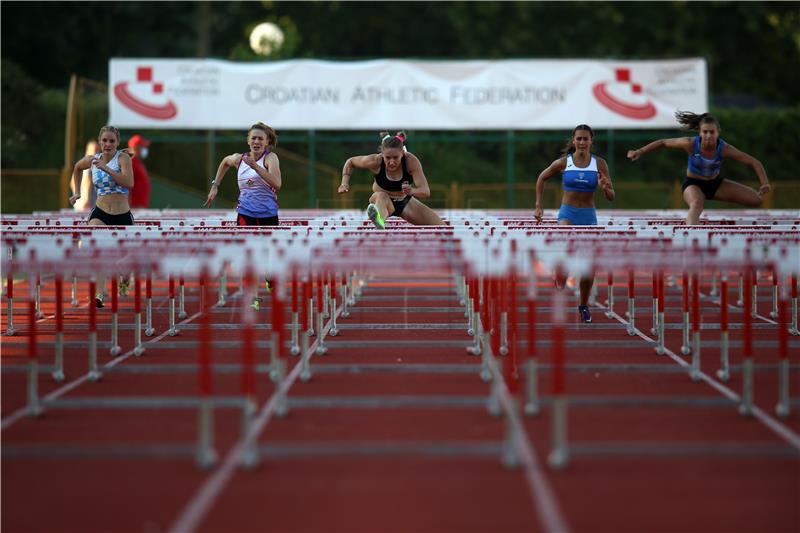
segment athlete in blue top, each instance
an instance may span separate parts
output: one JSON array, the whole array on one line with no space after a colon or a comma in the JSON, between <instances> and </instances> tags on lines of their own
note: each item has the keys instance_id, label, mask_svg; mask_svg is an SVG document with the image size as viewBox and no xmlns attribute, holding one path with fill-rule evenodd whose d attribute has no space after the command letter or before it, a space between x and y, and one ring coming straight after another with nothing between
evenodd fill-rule
<instances>
[{"instance_id":1,"label":"athlete in blue top","mask_svg":"<svg viewBox=\"0 0 800 533\"><path fill-rule=\"evenodd\" d=\"M281 187L282 181L278 156L272 151L277 144L277 133L269 126L260 122L252 125L248 132L247 142L250 148L249 152L232 154L224 157L219 166L204 206L210 207L215 199L222 180L229 167L237 169L237 181L240 192L237 208L237 224L241 226L275 226L279 225L277 195Z\"/></svg>"},{"instance_id":2,"label":"athlete in blue top","mask_svg":"<svg viewBox=\"0 0 800 533\"><path fill-rule=\"evenodd\" d=\"M543 198L545 182L559 173L563 174L563 194L558 217L558 225L597 225L597 220L594 199L595 190L599 187L610 202L614 199L615 193L610 179L608 166L605 160L592 154L593 131L589 125L581 124L574 129L571 137L566 146L564 155L550 164L538 177L536 184L536 202L534 217L541 222L543 215ZM594 280L594 275L580 279L580 304L578 308L580 319L588 324L592 321L588 308L588 300ZM557 278L557 285L563 286L563 281Z\"/></svg>"},{"instance_id":3,"label":"athlete in blue top","mask_svg":"<svg viewBox=\"0 0 800 533\"><path fill-rule=\"evenodd\" d=\"M674 148L684 150L688 155L687 174L682 184L683 197L689 208L686 224L698 224L706 200L716 200L736 203L749 207L758 207L762 205L763 197L771 189L764 166L759 160L735 148L719 137L721 128L717 119L708 113L698 114L687 112L675 112L676 119L687 130L699 132L697 136L665 139L654 141L639 149L627 151L627 158L635 161L643 154L662 148ZM720 172L722 160L728 158L733 159L750 166L759 178L761 185L758 191L746 186L722 177Z\"/></svg>"},{"instance_id":4,"label":"athlete in blue top","mask_svg":"<svg viewBox=\"0 0 800 533\"><path fill-rule=\"evenodd\" d=\"M381 141L379 153L348 158L343 166L341 183L338 189L339 194L350 192L350 176L354 167L371 171L374 177L373 190L367 209L367 216L378 229L385 229L385 219L391 216L400 217L413 225L444 225L438 214L418 199L430 197L430 188L420 162L416 156L406 150L404 146L406 135L401 131L392 136L387 132L380 132Z\"/></svg>"}]
</instances>

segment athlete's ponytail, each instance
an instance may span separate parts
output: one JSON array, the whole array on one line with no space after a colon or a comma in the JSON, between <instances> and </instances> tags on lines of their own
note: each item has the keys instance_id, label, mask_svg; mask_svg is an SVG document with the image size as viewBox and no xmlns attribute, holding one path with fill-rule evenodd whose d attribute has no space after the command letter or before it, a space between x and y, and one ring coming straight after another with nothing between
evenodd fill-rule
<instances>
[{"instance_id":1,"label":"athlete's ponytail","mask_svg":"<svg viewBox=\"0 0 800 533\"><path fill-rule=\"evenodd\" d=\"M696 114L688 111L677 111L675 114L676 121L681 124L684 130L693 131L699 131L701 125L709 123L715 124L718 130L721 130L719 122L716 118L709 113Z\"/></svg>"}]
</instances>

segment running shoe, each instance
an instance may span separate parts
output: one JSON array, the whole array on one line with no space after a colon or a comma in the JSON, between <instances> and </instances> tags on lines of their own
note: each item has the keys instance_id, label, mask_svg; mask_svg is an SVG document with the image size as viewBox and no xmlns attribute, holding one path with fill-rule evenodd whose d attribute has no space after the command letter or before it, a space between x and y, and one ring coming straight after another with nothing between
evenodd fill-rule
<instances>
[{"instance_id":1,"label":"running shoe","mask_svg":"<svg viewBox=\"0 0 800 533\"><path fill-rule=\"evenodd\" d=\"M580 305L578 307L578 311L581 322L586 323L592 323L592 318L588 306Z\"/></svg>"},{"instance_id":2,"label":"running shoe","mask_svg":"<svg viewBox=\"0 0 800 533\"><path fill-rule=\"evenodd\" d=\"M118 292L120 296L127 296L129 292L130 282L128 279L120 279L118 285Z\"/></svg>"},{"instance_id":3,"label":"running shoe","mask_svg":"<svg viewBox=\"0 0 800 533\"><path fill-rule=\"evenodd\" d=\"M385 223L382 217L381 217L379 209L373 204L369 204L369 205L366 211L367 216L378 229L385 229Z\"/></svg>"},{"instance_id":4,"label":"running shoe","mask_svg":"<svg viewBox=\"0 0 800 533\"><path fill-rule=\"evenodd\" d=\"M255 311L259 311L262 299L261 297L255 297L252 302L251 306Z\"/></svg>"},{"instance_id":5,"label":"running shoe","mask_svg":"<svg viewBox=\"0 0 800 533\"><path fill-rule=\"evenodd\" d=\"M103 308L104 306L104 295L101 293L96 293L95 300L95 304L96 308Z\"/></svg>"}]
</instances>

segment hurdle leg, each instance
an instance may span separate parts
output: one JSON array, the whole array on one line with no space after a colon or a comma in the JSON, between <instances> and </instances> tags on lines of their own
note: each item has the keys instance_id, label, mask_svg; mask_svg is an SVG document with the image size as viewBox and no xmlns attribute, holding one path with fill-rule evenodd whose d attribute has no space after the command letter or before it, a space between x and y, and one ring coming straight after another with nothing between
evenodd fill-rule
<instances>
[{"instance_id":1,"label":"hurdle leg","mask_svg":"<svg viewBox=\"0 0 800 533\"><path fill-rule=\"evenodd\" d=\"M524 406L524 412L526 415L533 416L538 415L540 411L540 404L538 392L538 367L535 359L530 359L526 367L527 374L526 387L526 402Z\"/></svg>"},{"instance_id":2,"label":"hurdle leg","mask_svg":"<svg viewBox=\"0 0 800 533\"><path fill-rule=\"evenodd\" d=\"M635 321L635 287L634 270L629 270L628 291L628 309L627 313L628 317L628 321L626 330L629 336L633 336L636 334Z\"/></svg>"},{"instance_id":3,"label":"hurdle leg","mask_svg":"<svg viewBox=\"0 0 800 533\"><path fill-rule=\"evenodd\" d=\"M728 291L727 276L722 273L720 281L720 368L716 373L717 377L723 382L727 382L730 378L729 349L728 314L727 306L728 302L727 295Z\"/></svg>"},{"instance_id":4,"label":"hurdle leg","mask_svg":"<svg viewBox=\"0 0 800 533\"><path fill-rule=\"evenodd\" d=\"M72 276L71 293L71 307L78 307L79 303L77 296L78 290L77 286L78 284L77 280L77 276ZM91 295L91 299L93 299L95 295Z\"/></svg>"},{"instance_id":5,"label":"hurdle leg","mask_svg":"<svg viewBox=\"0 0 800 533\"><path fill-rule=\"evenodd\" d=\"M607 310L605 314L607 318L612 318L613 314L614 298L614 280L612 272L608 272L607 293Z\"/></svg>"},{"instance_id":6,"label":"hurdle leg","mask_svg":"<svg viewBox=\"0 0 800 533\"><path fill-rule=\"evenodd\" d=\"M715 269L712 273L711 281L711 285L709 293L710 296L717 296L718 292L717 287L717 273Z\"/></svg>"},{"instance_id":7,"label":"hurdle leg","mask_svg":"<svg viewBox=\"0 0 800 533\"><path fill-rule=\"evenodd\" d=\"M145 332L144 330L145 335L149 337L153 336L155 331L152 324L152 298L146 298L146 304L145 309L146 315Z\"/></svg>"},{"instance_id":8,"label":"hurdle leg","mask_svg":"<svg viewBox=\"0 0 800 533\"><path fill-rule=\"evenodd\" d=\"M179 294L178 317L179 319L183 319L187 317L187 313L185 309L185 281L183 276L180 276L179 281Z\"/></svg>"},{"instance_id":9,"label":"hurdle leg","mask_svg":"<svg viewBox=\"0 0 800 533\"><path fill-rule=\"evenodd\" d=\"M301 369L300 378L302 382L307 382L311 379L312 375L310 363L310 359L311 353L309 349L309 337L305 335L301 337Z\"/></svg>"},{"instance_id":10,"label":"hurdle leg","mask_svg":"<svg viewBox=\"0 0 800 533\"><path fill-rule=\"evenodd\" d=\"M739 277L738 284L738 298L736 304L738 306L742 306L744 302L744 273L742 272Z\"/></svg>"},{"instance_id":11,"label":"hurdle leg","mask_svg":"<svg viewBox=\"0 0 800 533\"><path fill-rule=\"evenodd\" d=\"M778 416L782 418L786 418L789 416L791 409L791 404L789 396L789 362L788 358L783 358L779 363L779 396L775 411Z\"/></svg>"},{"instance_id":12,"label":"hurdle leg","mask_svg":"<svg viewBox=\"0 0 800 533\"><path fill-rule=\"evenodd\" d=\"M475 337L482 337L482 349L480 350L481 358L481 370L480 377L485 383L492 379L492 375L490 367L490 357L492 357L490 343L491 345L490 331L488 331L481 326L481 334Z\"/></svg>"},{"instance_id":13,"label":"hurdle leg","mask_svg":"<svg viewBox=\"0 0 800 533\"><path fill-rule=\"evenodd\" d=\"M324 327L324 320L323 315L324 311L318 310L316 315L317 321L317 340L316 355L324 355L328 350L324 343L325 336Z\"/></svg>"},{"instance_id":14,"label":"hurdle leg","mask_svg":"<svg viewBox=\"0 0 800 533\"><path fill-rule=\"evenodd\" d=\"M329 332L330 336L337 336L339 332L337 325L336 318L336 309L337 307L336 298L331 298L330 301L331 325L331 328Z\"/></svg>"},{"instance_id":15,"label":"hurdle leg","mask_svg":"<svg viewBox=\"0 0 800 533\"><path fill-rule=\"evenodd\" d=\"M174 286L174 278L171 274L169 277L169 327L167 333L170 336L176 336L179 331L176 327L175 311L176 311L175 301Z\"/></svg>"},{"instance_id":16,"label":"hurdle leg","mask_svg":"<svg viewBox=\"0 0 800 533\"><path fill-rule=\"evenodd\" d=\"M499 351L501 355L508 355L508 320L507 311L502 311L500 318L500 346Z\"/></svg>"},{"instance_id":17,"label":"hurdle leg","mask_svg":"<svg viewBox=\"0 0 800 533\"><path fill-rule=\"evenodd\" d=\"M198 418L198 442L196 454L196 461L198 466L203 469L210 469L217 461L217 455L214 449L214 408L212 399L207 397L202 399L199 407Z\"/></svg>"},{"instance_id":18,"label":"hurdle leg","mask_svg":"<svg viewBox=\"0 0 800 533\"><path fill-rule=\"evenodd\" d=\"M741 404L739 406L739 413L744 416L752 416L753 412L753 364L751 356L743 359L743 388L741 400Z\"/></svg>"},{"instance_id":19,"label":"hurdle leg","mask_svg":"<svg viewBox=\"0 0 800 533\"><path fill-rule=\"evenodd\" d=\"M42 311L41 306L41 280L40 275L36 275L35 300L35 319L41 319L45 317L45 315Z\"/></svg>"},{"instance_id":20,"label":"hurdle leg","mask_svg":"<svg viewBox=\"0 0 800 533\"><path fill-rule=\"evenodd\" d=\"M770 312L770 317L774 319L778 317L778 300L779 292L778 277L777 273L773 269L772 273L772 308Z\"/></svg>"},{"instance_id":21,"label":"hurdle leg","mask_svg":"<svg viewBox=\"0 0 800 533\"><path fill-rule=\"evenodd\" d=\"M552 448L548 458L548 464L555 469L563 469L568 465L567 424L567 403L565 395L556 395L553 400L552 435Z\"/></svg>"},{"instance_id":22,"label":"hurdle leg","mask_svg":"<svg viewBox=\"0 0 800 533\"><path fill-rule=\"evenodd\" d=\"M487 402L487 410L491 416L497 417L501 414L502 410L500 402L500 380L502 380L502 361L496 358L495 363L495 371L491 372L489 395ZM491 353L489 357L493 357Z\"/></svg>"},{"instance_id":23,"label":"hurdle leg","mask_svg":"<svg viewBox=\"0 0 800 533\"><path fill-rule=\"evenodd\" d=\"M8 323L7 325L7 329L5 333L8 336L12 336L16 334L16 332L13 321L13 297L7 297L7 319Z\"/></svg>"},{"instance_id":24,"label":"hurdle leg","mask_svg":"<svg viewBox=\"0 0 800 533\"><path fill-rule=\"evenodd\" d=\"M243 469L251 470L257 466L259 461L259 457L256 437L252 432L253 420L256 409L254 401L250 397L245 397L242 407L242 446L243 448L241 460Z\"/></svg>"},{"instance_id":25,"label":"hurdle leg","mask_svg":"<svg viewBox=\"0 0 800 533\"><path fill-rule=\"evenodd\" d=\"M223 266L222 271L219 278L218 293L218 300L217 304L220 306L224 306L226 304L227 288L227 274L225 266Z\"/></svg>"},{"instance_id":26,"label":"hurdle leg","mask_svg":"<svg viewBox=\"0 0 800 533\"><path fill-rule=\"evenodd\" d=\"M299 313L296 311L292 311L291 337L291 341L290 354L295 356L300 354L299 337L300 324L299 323Z\"/></svg>"}]
</instances>

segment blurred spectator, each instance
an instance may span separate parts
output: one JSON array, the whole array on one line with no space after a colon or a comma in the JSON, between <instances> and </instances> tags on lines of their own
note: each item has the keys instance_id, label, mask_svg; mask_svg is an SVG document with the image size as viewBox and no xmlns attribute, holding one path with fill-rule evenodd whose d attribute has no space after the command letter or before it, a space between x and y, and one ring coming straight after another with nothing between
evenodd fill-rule
<instances>
[{"instance_id":1,"label":"blurred spectator","mask_svg":"<svg viewBox=\"0 0 800 533\"><path fill-rule=\"evenodd\" d=\"M84 170L81 184L81 191L75 191L75 181L74 176L71 182L71 190L73 194L80 193L80 197L73 206L75 211L84 212L88 212L94 209L96 201L96 192L91 179L91 170ZM86 143L85 155L95 155L100 153L99 145L96 139L91 139Z\"/></svg>"},{"instance_id":2,"label":"blurred spectator","mask_svg":"<svg viewBox=\"0 0 800 533\"><path fill-rule=\"evenodd\" d=\"M128 140L128 150L132 158L132 164L134 180L134 185L130 192L129 201L131 208L145 208L149 207L150 187L149 177L143 161L147 157L149 149L150 141L137 133Z\"/></svg>"}]
</instances>

